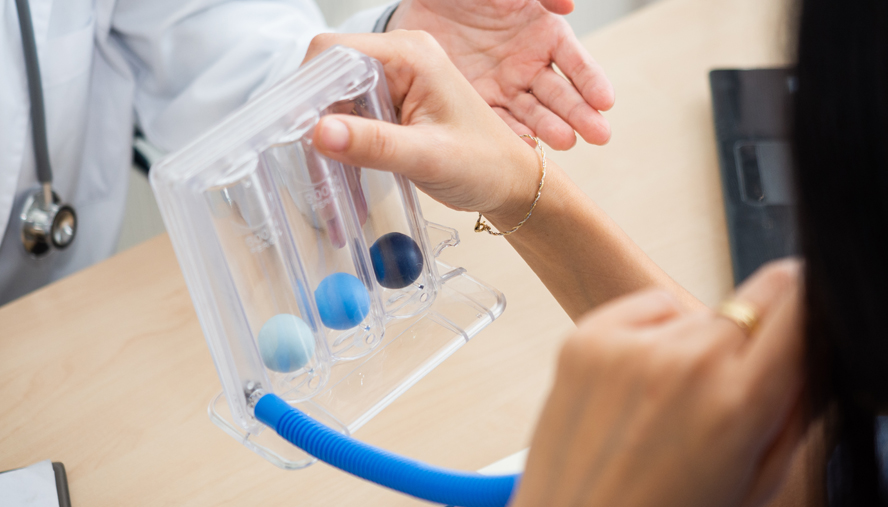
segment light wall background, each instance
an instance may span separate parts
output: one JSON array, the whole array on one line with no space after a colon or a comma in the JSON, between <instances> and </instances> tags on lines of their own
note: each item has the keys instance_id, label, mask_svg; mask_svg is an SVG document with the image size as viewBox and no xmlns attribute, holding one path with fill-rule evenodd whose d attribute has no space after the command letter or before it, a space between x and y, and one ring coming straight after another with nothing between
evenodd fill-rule
<instances>
[{"instance_id":1,"label":"light wall background","mask_svg":"<svg viewBox=\"0 0 888 507\"><path fill-rule=\"evenodd\" d=\"M118 245L118 251L122 251L163 232L164 228L154 199L145 175L133 168L130 179L127 208L123 228ZM582 36L629 13L634 10L659 0L575 0L575 11L566 17L576 34ZM335 26L347 19L349 15L360 10L388 3L391 0L318 0L319 5L325 16L329 25Z\"/></svg>"}]
</instances>

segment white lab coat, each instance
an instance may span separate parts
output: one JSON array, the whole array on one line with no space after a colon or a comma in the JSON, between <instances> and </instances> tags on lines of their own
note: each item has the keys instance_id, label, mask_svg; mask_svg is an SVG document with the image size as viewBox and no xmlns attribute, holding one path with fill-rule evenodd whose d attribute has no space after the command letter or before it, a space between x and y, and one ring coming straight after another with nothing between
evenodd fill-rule
<instances>
[{"instance_id":1,"label":"white lab coat","mask_svg":"<svg viewBox=\"0 0 888 507\"><path fill-rule=\"evenodd\" d=\"M5 0L0 11L0 239L0 305L113 254L124 212L128 172L132 156L132 130L136 120L150 141L169 151L178 148L256 94L298 67L313 36L328 30L318 7L310 0L30 0L45 100L48 140L56 193L75 207L79 220L78 236L71 247L38 261L28 258L21 245L19 216L25 191L37 187L31 133L25 65L14 0ZM387 6L358 13L338 29L352 32L371 31Z\"/></svg>"}]
</instances>

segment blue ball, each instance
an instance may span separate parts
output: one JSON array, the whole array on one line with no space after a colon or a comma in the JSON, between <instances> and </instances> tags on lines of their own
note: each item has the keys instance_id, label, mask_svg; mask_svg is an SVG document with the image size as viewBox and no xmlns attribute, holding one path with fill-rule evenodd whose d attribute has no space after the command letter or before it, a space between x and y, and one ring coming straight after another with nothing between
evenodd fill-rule
<instances>
[{"instance_id":1,"label":"blue ball","mask_svg":"<svg viewBox=\"0 0 888 507\"><path fill-rule=\"evenodd\" d=\"M410 236L397 232L393 232L381 236L370 248L371 260L378 283L385 288L396 289L405 287L413 283L421 275L424 263L422 252L418 245Z\"/></svg>"},{"instance_id":2,"label":"blue ball","mask_svg":"<svg viewBox=\"0 0 888 507\"><path fill-rule=\"evenodd\" d=\"M370 308L370 300L368 291L360 280L351 274L339 272L330 275L323 279L315 292L315 297L321 320L329 329L344 330L357 326L368 315Z\"/></svg>"},{"instance_id":3,"label":"blue ball","mask_svg":"<svg viewBox=\"0 0 888 507\"><path fill-rule=\"evenodd\" d=\"M295 371L305 366L314 355L315 351L315 341L310 327L300 318L290 314L278 314L265 322L258 334L258 344L261 357L267 368L277 372L286 373Z\"/></svg>"}]
</instances>

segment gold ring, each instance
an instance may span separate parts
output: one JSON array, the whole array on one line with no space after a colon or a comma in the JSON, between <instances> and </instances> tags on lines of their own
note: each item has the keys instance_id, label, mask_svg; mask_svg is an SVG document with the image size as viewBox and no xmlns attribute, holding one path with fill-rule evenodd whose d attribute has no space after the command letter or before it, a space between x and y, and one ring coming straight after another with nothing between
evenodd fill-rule
<instances>
[{"instance_id":1,"label":"gold ring","mask_svg":"<svg viewBox=\"0 0 888 507\"><path fill-rule=\"evenodd\" d=\"M748 303L730 299L721 303L717 312L720 316L724 317L733 322L748 336L753 333L758 323L759 318L758 313L755 307Z\"/></svg>"}]
</instances>

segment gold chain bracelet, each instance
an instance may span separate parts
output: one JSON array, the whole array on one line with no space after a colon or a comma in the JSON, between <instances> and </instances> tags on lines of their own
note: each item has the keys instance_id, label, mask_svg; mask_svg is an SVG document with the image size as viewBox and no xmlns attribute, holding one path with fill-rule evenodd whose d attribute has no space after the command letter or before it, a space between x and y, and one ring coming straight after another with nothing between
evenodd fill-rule
<instances>
[{"instance_id":1,"label":"gold chain bracelet","mask_svg":"<svg viewBox=\"0 0 888 507\"><path fill-rule=\"evenodd\" d=\"M515 227L507 231L501 232L494 232L489 225L482 220L482 213L480 212L474 228L474 232L481 232L486 231L488 234L496 236L504 236L509 235L515 232L526 223L531 216L541 196L545 180L547 163L546 162L546 154L540 140L536 137L527 134L523 134L518 137L531 139L535 142L540 153L541 167L541 177L535 198L526 215Z\"/></svg>"}]
</instances>

